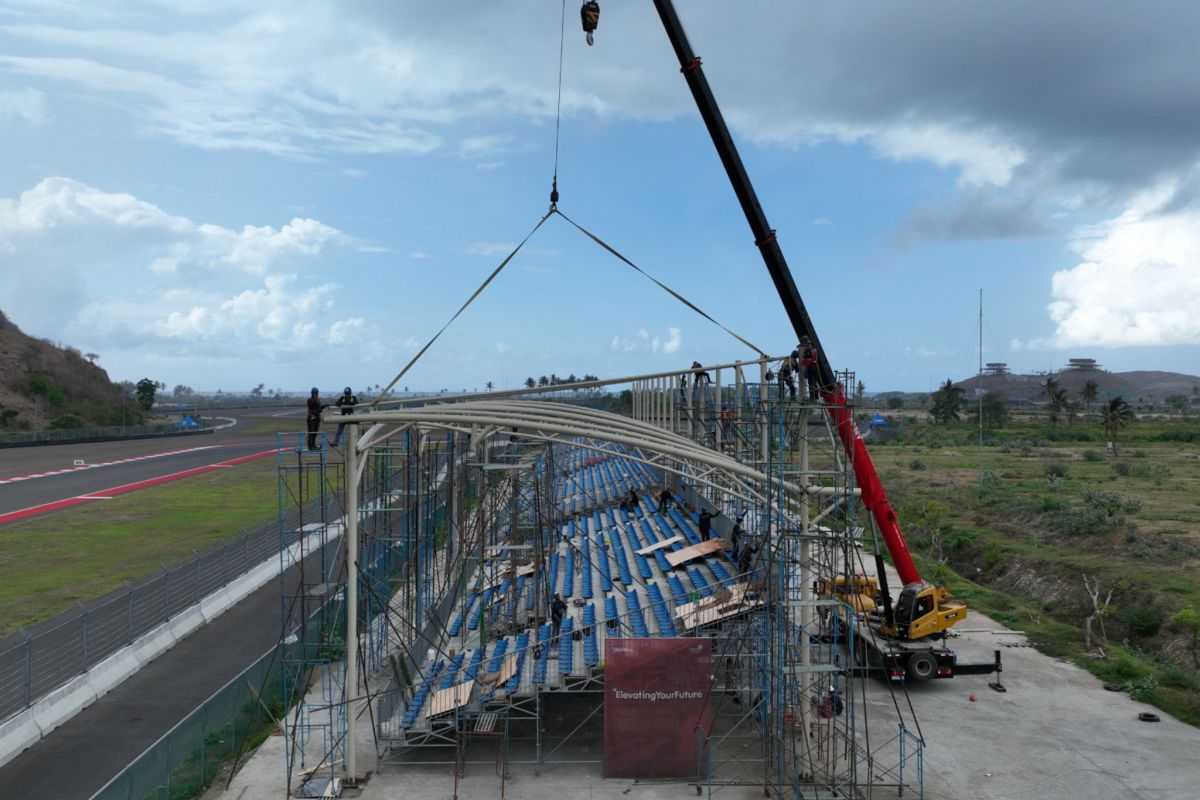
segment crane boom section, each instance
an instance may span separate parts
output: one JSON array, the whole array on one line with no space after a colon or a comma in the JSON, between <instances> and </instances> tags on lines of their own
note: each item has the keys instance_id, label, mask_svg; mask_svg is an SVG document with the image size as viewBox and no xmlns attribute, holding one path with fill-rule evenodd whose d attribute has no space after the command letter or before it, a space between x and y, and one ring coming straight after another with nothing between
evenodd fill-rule
<instances>
[{"instance_id":1,"label":"crane boom section","mask_svg":"<svg viewBox=\"0 0 1200 800\"><path fill-rule=\"evenodd\" d=\"M895 512L891 505L846 403L844 389L838 386L835 376L779 245L764 212L703 71L700 60L693 51L671 0L654 0L655 6L677 56L681 69L752 231L758 248L798 338L808 336L817 351L819 378L824 401L829 404L846 454L851 460L864 505L871 511L902 581L906 585L921 580L900 530Z\"/></svg>"}]
</instances>

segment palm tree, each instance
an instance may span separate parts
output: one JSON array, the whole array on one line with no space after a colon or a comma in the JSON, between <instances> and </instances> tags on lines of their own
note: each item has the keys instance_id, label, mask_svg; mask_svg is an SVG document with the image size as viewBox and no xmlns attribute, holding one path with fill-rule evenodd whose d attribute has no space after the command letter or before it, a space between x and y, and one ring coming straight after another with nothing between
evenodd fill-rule
<instances>
[{"instance_id":1,"label":"palm tree","mask_svg":"<svg viewBox=\"0 0 1200 800\"><path fill-rule=\"evenodd\" d=\"M1085 405L1085 414L1090 413L1090 402L1095 401L1098 395L1099 386L1093 379L1088 379L1079 391L1080 396Z\"/></svg>"},{"instance_id":2,"label":"palm tree","mask_svg":"<svg viewBox=\"0 0 1200 800\"><path fill-rule=\"evenodd\" d=\"M960 412L964 404L965 389L953 385L952 379L947 379L933 395L933 403L931 409L931 413L936 421L946 423L954 421L958 421Z\"/></svg>"},{"instance_id":3,"label":"palm tree","mask_svg":"<svg viewBox=\"0 0 1200 800\"><path fill-rule=\"evenodd\" d=\"M494 387L494 383L492 381L488 381L487 383L486 381L485 387L488 392L492 391Z\"/></svg>"},{"instance_id":4,"label":"palm tree","mask_svg":"<svg viewBox=\"0 0 1200 800\"><path fill-rule=\"evenodd\" d=\"M1061 413L1069 408L1069 401L1066 390L1060 387L1056 379L1049 376L1042 388L1043 393L1047 398L1047 404L1051 426L1057 427Z\"/></svg>"},{"instance_id":5,"label":"palm tree","mask_svg":"<svg viewBox=\"0 0 1200 800\"><path fill-rule=\"evenodd\" d=\"M1134 410L1123 397L1111 397L1102 411L1102 419L1105 432L1109 439L1109 446L1115 456L1118 451L1117 442L1119 430L1137 418Z\"/></svg>"}]
</instances>

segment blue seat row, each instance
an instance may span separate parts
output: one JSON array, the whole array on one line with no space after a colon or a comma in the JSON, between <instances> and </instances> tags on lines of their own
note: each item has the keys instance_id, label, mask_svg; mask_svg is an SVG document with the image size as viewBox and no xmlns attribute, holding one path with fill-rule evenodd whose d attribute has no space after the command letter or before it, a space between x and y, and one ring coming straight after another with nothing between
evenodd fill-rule
<instances>
[{"instance_id":1,"label":"blue seat row","mask_svg":"<svg viewBox=\"0 0 1200 800\"><path fill-rule=\"evenodd\" d=\"M647 587L648 596L660 631L660 635L664 637L671 637L677 635L674 623L673 616L668 609L660 588L657 583L650 583Z\"/></svg>"},{"instance_id":2,"label":"blue seat row","mask_svg":"<svg viewBox=\"0 0 1200 800\"><path fill-rule=\"evenodd\" d=\"M506 683L504 687L504 691L510 694L516 692L520 684L524 663L526 659L529 636L528 632L523 632L518 635L516 645L516 649L518 656L516 670Z\"/></svg>"},{"instance_id":3,"label":"blue seat row","mask_svg":"<svg viewBox=\"0 0 1200 800\"><path fill-rule=\"evenodd\" d=\"M570 598L574 590L574 556L573 552L568 552L561 558L563 575L561 588L559 591L563 598Z\"/></svg>"},{"instance_id":4,"label":"blue seat row","mask_svg":"<svg viewBox=\"0 0 1200 800\"><path fill-rule=\"evenodd\" d=\"M479 605L475 607L469 618L468 626L469 630L477 630L479 623L481 614L483 610L489 603L491 598L492 591L489 587L482 594Z\"/></svg>"},{"instance_id":5,"label":"blue seat row","mask_svg":"<svg viewBox=\"0 0 1200 800\"><path fill-rule=\"evenodd\" d=\"M682 605L689 602L687 594L684 588L683 584L678 575L671 574L668 578L668 584L670 588L676 605Z\"/></svg>"},{"instance_id":6,"label":"blue seat row","mask_svg":"<svg viewBox=\"0 0 1200 800\"><path fill-rule=\"evenodd\" d=\"M639 598L636 589L630 589L625 594L630 626L635 637L642 638L650 637L645 621Z\"/></svg>"},{"instance_id":7,"label":"blue seat row","mask_svg":"<svg viewBox=\"0 0 1200 800\"><path fill-rule=\"evenodd\" d=\"M444 665L444 661L440 660L433 665L427 678L417 689L401 721L401 728L407 728L411 727L429 695L433 684Z\"/></svg>"},{"instance_id":8,"label":"blue seat row","mask_svg":"<svg viewBox=\"0 0 1200 800\"><path fill-rule=\"evenodd\" d=\"M565 675L571 672L573 667L573 644L572 640L573 624L573 618L567 616L563 621L560 627L560 633L558 642L559 652L559 670L560 674Z\"/></svg>"},{"instance_id":9,"label":"blue seat row","mask_svg":"<svg viewBox=\"0 0 1200 800\"><path fill-rule=\"evenodd\" d=\"M454 680L466 654L467 653L463 652L456 655L451 661L449 666L443 674L440 682L438 686L439 690L448 688L453 685Z\"/></svg>"},{"instance_id":10,"label":"blue seat row","mask_svg":"<svg viewBox=\"0 0 1200 800\"><path fill-rule=\"evenodd\" d=\"M581 596L585 599L590 600L593 596L593 576L594 568L590 538L584 537L581 544L582 558L582 567L580 579L581 589Z\"/></svg>"},{"instance_id":11,"label":"blue seat row","mask_svg":"<svg viewBox=\"0 0 1200 800\"><path fill-rule=\"evenodd\" d=\"M467 668L464 673L463 680L468 681L474 680L478 673L484 657L486 653L486 645L474 650L471 661L469 663Z\"/></svg>"},{"instance_id":12,"label":"blue seat row","mask_svg":"<svg viewBox=\"0 0 1200 800\"><path fill-rule=\"evenodd\" d=\"M602 534L594 540L595 561L599 572L600 577L601 589L604 593L612 590L611 569L608 553L608 548L604 540L604 535Z\"/></svg>"},{"instance_id":13,"label":"blue seat row","mask_svg":"<svg viewBox=\"0 0 1200 800\"><path fill-rule=\"evenodd\" d=\"M464 607L452 622L447 631L448 635L452 637L459 635L463 626L465 617L470 614L476 601L479 597L472 592L466 599Z\"/></svg>"},{"instance_id":14,"label":"blue seat row","mask_svg":"<svg viewBox=\"0 0 1200 800\"><path fill-rule=\"evenodd\" d=\"M582 621L584 628L584 666L593 667L599 663L598 638L596 627L595 607L589 603L584 609Z\"/></svg>"},{"instance_id":15,"label":"blue seat row","mask_svg":"<svg viewBox=\"0 0 1200 800\"><path fill-rule=\"evenodd\" d=\"M538 637L538 642L541 649L534 668L533 683L539 685L544 684L551 645L550 641L552 633L552 623L546 623L539 628Z\"/></svg>"}]
</instances>

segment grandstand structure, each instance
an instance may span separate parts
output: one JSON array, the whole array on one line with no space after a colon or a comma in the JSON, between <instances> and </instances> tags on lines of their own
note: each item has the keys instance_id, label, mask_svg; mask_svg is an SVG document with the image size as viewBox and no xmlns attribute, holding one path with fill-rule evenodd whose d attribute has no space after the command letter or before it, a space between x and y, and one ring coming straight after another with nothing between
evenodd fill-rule
<instances>
[{"instance_id":1,"label":"grandstand structure","mask_svg":"<svg viewBox=\"0 0 1200 800\"><path fill-rule=\"evenodd\" d=\"M627 377L572 385L382 403L352 417L344 463L325 447L280 470L281 506L295 480L333 496L327 506L347 511L338 521L327 517L325 542L342 541L344 558L319 560L319 576L284 593L285 629L314 639L288 667L293 690L319 685L289 718L288 787L325 773L331 785L360 777L354 719L371 718L379 763L393 770L447 763L454 784L490 747L500 785L515 764L541 771L568 758L602 763L606 775L649 776L598 744L614 718L609 665L646 642L704 645L703 691L694 716L649 712L637 725L687 746L688 774L674 776L709 792L731 784L757 786L776 797L866 797L878 786L920 789L922 743L902 718L872 723L875 739L868 738L863 670L856 669L852 615L835 601L813 595L822 578L859 572L865 531L858 523L852 471L818 401L792 400L766 378L775 358L756 358L694 371ZM624 391L625 415L589 408L599 388ZM700 512L715 513L707 538L701 531ZM567 606L558 626L553 613L556 594Z\"/></svg>"}]
</instances>

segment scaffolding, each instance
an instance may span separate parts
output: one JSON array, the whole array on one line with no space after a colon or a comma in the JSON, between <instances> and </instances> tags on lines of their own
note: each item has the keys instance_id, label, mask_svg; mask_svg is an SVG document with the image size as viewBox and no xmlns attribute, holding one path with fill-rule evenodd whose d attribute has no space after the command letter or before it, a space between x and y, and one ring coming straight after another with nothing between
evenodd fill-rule
<instances>
[{"instance_id":1,"label":"scaffolding","mask_svg":"<svg viewBox=\"0 0 1200 800\"><path fill-rule=\"evenodd\" d=\"M295 714L294 738L301 768L305 742L320 739L321 768L354 781L354 719L370 714L380 764L396 770L434 763L453 766L454 786L468 767L491 764L502 786L511 766L603 760L602 748L572 749L580 742L594 743L604 704L604 645L613 638L689 636L709 638L712 646L711 727L697 726L695 788L712 796L728 785L753 785L776 797L865 797L882 785L922 791L922 742L909 721L898 720L894 737L875 746L866 717L864 671L856 669L854 615L835 601L813 596L820 578L857 573L865 532L856 522L853 474L821 402L792 397L767 379L771 358L708 367L706 381L693 370L597 382L629 388L629 417L583 409L571 400L595 400L595 385L427 400L355 416L344 464L326 450L281 456L281 527L290 542L306 530L317 534L306 575L320 577L283 596L293 627L298 614L327 614L320 636L293 674L329 683ZM732 554L702 541L699 511L722 512L713 530L738 545ZM345 594L355 597L354 636L331 621ZM320 515L293 529L283 523L287 506L322 508ZM552 613L556 591L569 605L560 626ZM357 657L340 662L341 642L358 640ZM345 560L331 557L330 546L355 548ZM655 499L664 488L674 505L664 510ZM479 761L479 745L493 744L494 756ZM353 592L345 592L347 567L357 575Z\"/></svg>"}]
</instances>

